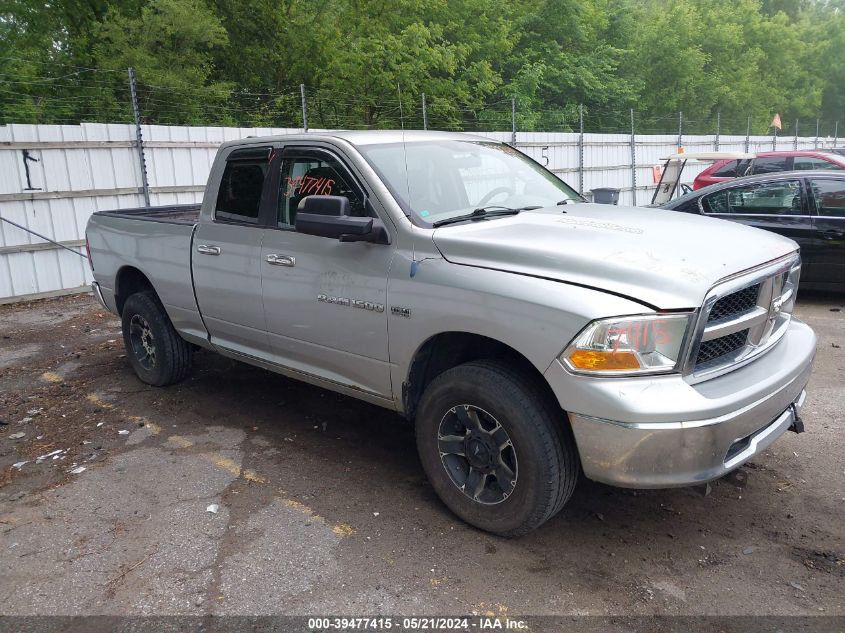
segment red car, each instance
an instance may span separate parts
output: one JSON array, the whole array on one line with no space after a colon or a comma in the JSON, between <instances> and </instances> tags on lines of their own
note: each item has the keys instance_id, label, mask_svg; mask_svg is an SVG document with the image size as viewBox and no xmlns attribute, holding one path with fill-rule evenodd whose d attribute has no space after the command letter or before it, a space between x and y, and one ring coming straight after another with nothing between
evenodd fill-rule
<instances>
[{"instance_id":1,"label":"red car","mask_svg":"<svg viewBox=\"0 0 845 633\"><path fill-rule=\"evenodd\" d=\"M806 151L789 151L761 152L756 154L756 158L749 160L723 160L715 162L696 177L693 184L693 189L697 190L703 187L741 176L762 174L796 170L800 171L813 170L845 170L845 156L831 152L815 150Z\"/></svg>"}]
</instances>

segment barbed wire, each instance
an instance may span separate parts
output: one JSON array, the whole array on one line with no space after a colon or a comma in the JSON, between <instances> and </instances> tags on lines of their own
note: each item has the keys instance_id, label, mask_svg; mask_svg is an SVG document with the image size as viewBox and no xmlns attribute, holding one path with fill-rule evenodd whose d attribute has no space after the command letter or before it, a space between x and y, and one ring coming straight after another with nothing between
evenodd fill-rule
<instances>
[{"instance_id":1,"label":"barbed wire","mask_svg":"<svg viewBox=\"0 0 845 633\"><path fill-rule=\"evenodd\" d=\"M399 95L360 94L336 88L295 84L253 88L209 80L205 85L168 85L160 80L137 81L138 106L143 124L303 127L303 98L310 128L358 129L412 127L462 131L503 130L594 133L668 135L683 138L718 135L726 137L775 136L769 114L730 115L694 113L689 119L683 112L639 113L628 104L618 107L611 104L579 106L575 103L524 103L500 92L472 102L451 101L442 95L429 95L424 109L421 95L404 92L400 103ZM0 55L0 61L31 65L24 74L11 74L8 69L0 71L0 124L31 123L129 122L133 117L127 70L95 68L54 61ZM788 122L776 134L782 144L785 138L840 137L839 122L820 118Z\"/></svg>"}]
</instances>

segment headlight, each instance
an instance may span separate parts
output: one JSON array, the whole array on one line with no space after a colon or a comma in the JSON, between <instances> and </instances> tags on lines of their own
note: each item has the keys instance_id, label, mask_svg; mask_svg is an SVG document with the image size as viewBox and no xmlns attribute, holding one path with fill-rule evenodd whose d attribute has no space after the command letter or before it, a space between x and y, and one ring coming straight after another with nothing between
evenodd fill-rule
<instances>
[{"instance_id":1,"label":"headlight","mask_svg":"<svg viewBox=\"0 0 845 633\"><path fill-rule=\"evenodd\" d=\"M598 375L621 375L663 373L675 371L679 365L686 332L690 322L691 314L668 314L618 317L593 321L575 338L561 355L560 359L572 372Z\"/></svg>"}]
</instances>

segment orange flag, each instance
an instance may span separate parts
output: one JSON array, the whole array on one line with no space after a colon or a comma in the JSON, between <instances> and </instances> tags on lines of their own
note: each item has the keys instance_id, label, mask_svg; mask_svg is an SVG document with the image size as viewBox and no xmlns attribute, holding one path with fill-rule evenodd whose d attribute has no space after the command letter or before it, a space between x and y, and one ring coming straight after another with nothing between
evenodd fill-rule
<instances>
[{"instance_id":1,"label":"orange flag","mask_svg":"<svg viewBox=\"0 0 845 633\"><path fill-rule=\"evenodd\" d=\"M779 116L779 113L775 114L771 123L770 126L778 129L781 130L783 129L780 115Z\"/></svg>"}]
</instances>

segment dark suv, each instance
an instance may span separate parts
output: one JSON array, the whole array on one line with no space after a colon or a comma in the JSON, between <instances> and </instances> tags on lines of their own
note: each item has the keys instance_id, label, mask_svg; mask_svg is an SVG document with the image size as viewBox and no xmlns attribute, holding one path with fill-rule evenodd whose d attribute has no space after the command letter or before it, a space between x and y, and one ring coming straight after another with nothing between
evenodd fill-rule
<instances>
[{"instance_id":1,"label":"dark suv","mask_svg":"<svg viewBox=\"0 0 845 633\"><path fill-rule=\"evenodd\" d=\"M774 173L732 179L695 191L666 204L661 208L706 215L738 222L778 233L794 240L800 245L803 264L801 276L803 287L834 290L845 290L845 172L824 170Z\"/></svg>"}]
</instances>

